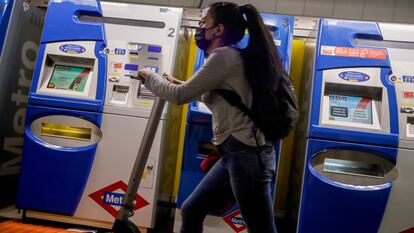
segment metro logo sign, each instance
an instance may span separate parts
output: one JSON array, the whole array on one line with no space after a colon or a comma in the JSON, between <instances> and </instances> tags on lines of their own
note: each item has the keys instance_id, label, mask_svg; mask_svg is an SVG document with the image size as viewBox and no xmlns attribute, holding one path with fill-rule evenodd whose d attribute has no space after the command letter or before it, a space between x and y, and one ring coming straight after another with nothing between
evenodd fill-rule
<instances>
[{"instance_id":1,"label":"metro logo sign","mask_svg":"<svg viewBox=\"0 0 414 233\"><path fill-rule=\"evenodd\" d=\"M118 181L118 182L103 188L89 195L94 201L108 212L114 217L117 217L119 208L122 204L125 193L127 189L127 185L122 181ZM151 204L140 196L141 195L136 194L134 198L136 204L133 210L135 211L146 206ZM123 192L124 193L120 193L119 190ZM118 207L117 209L114 207Z\"/></svg>"},{"instance_id":2,"label":"metro logo sign","mask_svg":"<svg viewBox=\"0 0 414 233\"><path fill-rule=\"evenodd\" d=\"M105 192L103 198L103 203L106 204L117 206L122 206L123 198L125 195L126 194L119 193Z\"/></svg>"},{"instance_id":3,"label":"metro logo sign","mask_svg":"<svg viewBox=\"0 0 414 233\"><path fill-rule=\"evenodd\" d=\"M223 220L237 233L244 231L246 228L247 230L247 225L241 215L241 213L239 209L235 211L224 217Z\"/></svg>"}]
</instances>

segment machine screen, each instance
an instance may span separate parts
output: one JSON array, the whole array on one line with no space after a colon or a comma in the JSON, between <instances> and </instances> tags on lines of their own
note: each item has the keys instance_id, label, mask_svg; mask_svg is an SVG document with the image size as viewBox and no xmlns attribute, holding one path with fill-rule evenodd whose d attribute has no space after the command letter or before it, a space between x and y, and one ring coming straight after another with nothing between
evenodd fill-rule
<instances>
[{"instance_id":1,"label":"machine screen","mask_svg":"<svg viewBox=\"0 0 414 233\"><path fill-rule=\"evenodd\" d=\"M373 124L372 119L372 99L368 97L351 96L331 94L329 96L329 119L333 121L338 121L359 123L366 124Z\"/></svg>"},{"instance_id":2,"label":"machine screen","mask_svg":"<svg viewBox=\"0 0 414 233\"><path fill-rule=\"evenodd\" d=\"M53 89L70 90L70 91L83 92L88 78L91 71L90 68L61 65L55 65L52 75L48 83L47 88Z\"/></svg>"}]
</instances>

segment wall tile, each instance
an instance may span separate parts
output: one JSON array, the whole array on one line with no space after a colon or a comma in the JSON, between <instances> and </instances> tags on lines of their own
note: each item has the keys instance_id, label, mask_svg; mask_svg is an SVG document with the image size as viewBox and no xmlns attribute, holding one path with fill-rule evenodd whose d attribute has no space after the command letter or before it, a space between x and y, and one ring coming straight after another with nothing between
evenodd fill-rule
<instances>
[{"instance_id":1,"label":"wall tile","mask_svg":"<svg viewBox=\"0 0 414 233\"><path fill-rule=\"evenodd\" d=\"M343 19L364 20L388 22L407 23L414 24L414 0L226 0L234 2L240 5L248 4L252 4L256 6L260 12L276 13L300 16L322 17ZM185 7L197 7L200 0L111 0L119 2L128 2L161 5L167 5ZM220 0L205 0L202 7L206 7L210 4Z\"/></svg>"},{"instance_id":2,"label":"wall tile","mask_svg":"<svg viewBox=\"0 0 414 233\"><path fill-rule=\"evenodd\" d=\"M242 5L249 4L249 0L229 0L227 1L233 2L239 5Z\"/></svg>"},{"instance_id":3,"label":"wall tile","mask_svg":"<svg viewBox=\"0 0 414 233\"><path fill-rule=\"evenodd\" d=\"M206 7L212 3L217 2L217 0L204 0L202 6L202 7ZM197 7L200 1L199 0L195 0L195 4Z\"/></svg>"},{"instance_id":4,"label":"wall tile","mask_svg":"<svg viewBox=\"0 0 414 233\"><path fill-rule=\"evenodd\" d=\"M362 19L362 13L364 5L364 1L362 0L336 0L334 4L333 17L333 18L346 19L353 19L358 20Z\"/></svg>"},{"instance_id":5,"label":"wall tile","mask_svg":"<svg viewBox=\"0 0 414 233\"><path fill-rule=\"evenodd\" d=\"M363 12L363 18L364 20L377 21L391 21L393 17L394 8L396 0L365 0L365 4Z\"/></svg>"},{"instance_id":6,"label":"wall tile","mask_svg":"<svg viewBox=\"0 0 414 233\"><path fill-rule=\"evenodd\" d=\"M195 4L198 4L198 0L169 0L168 4L172 6L187 7L196 7Z\"/></svg>"},{"instance_id":7,"label":"wall tile","mask_svg":"<svg viewBox=\"0 0 414 233\"><path fill-rule=\"evenodd\" d=\"M249 4L251 4L255 6L260 12L273 13L275 9L276 5L276 4L275 0L249 0Z\"/></svg>"},{"instance_id":8,"label":"wall tile","mask_svg":"<svg viewBox=\"0 0 414 233\"><path fill-rule=\"evenodd\" d=\"M147 4L156 5L168 5L168 0L139 0L135 2L140 3ZM121 2L120 0L119 2Z\"/></svg>"},{"instance_id":9,"label":"wall tile","mask_svg":"<svg viewBox=\"0 0 414 233\"><path fill-rule=\"evenodd\" d=\"M397 3L396 8L394 12L394 16L393 20L394 22L409 23L414 23L414 1L412 0L397 0Z\"/></svg>"},{"instance_id":10,"label":"wall tile","mask_svg":"<svg viewBox=\"0 0 414 233\"><path fill-rule=\"evenodd\" d=\"M303 15L304 11L305 0L276 0L276 8L275 12L277 13L295 15Z\"/></svg>"},{"instance_id":11,"label":"wall tile","mask_svg":"<svg viewBox=\"0 0 414 233\"><path fill-rule=\"evenodd\" d=\"M332 17L333 14L334 0L306 0L305 3L305 8L304 15L308 16L327 17Z\"/></svg>"}]
</instances>

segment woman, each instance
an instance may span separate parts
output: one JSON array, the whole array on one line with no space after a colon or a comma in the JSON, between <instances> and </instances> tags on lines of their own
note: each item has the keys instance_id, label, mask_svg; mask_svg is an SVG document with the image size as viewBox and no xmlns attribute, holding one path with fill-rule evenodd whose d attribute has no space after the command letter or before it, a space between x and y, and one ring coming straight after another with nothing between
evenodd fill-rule
<instances>
[{"instance_id":1,"label":"woman","mask_svg":"<svg viewBox=\"0 0 414 233\"><path fill-rule=\"evenodd\" d=\"M196 31L196 42L199 48L205 51L209 56L202 68L187 82L182 82L170 76L165 80L158 75L144 70L139 71L138 75L144 82L145 86L155 94L168 101L178 104L184 104L200 97L212 112L213 137L212 141L219 149L221 157L206 175L197 187L184 203L182 207L182 233L195 233L202 232L202 226L205 216L219 204L222 204L227 193L231 192L240 208L241 214L251 233L276 233L270 184L275 172L276 164L273 144L265 140L264 134L254 127L253 122L237 108L232 106L213 90L224 89L235 91L241 98L243 103L250 108L261 92L279 80L283 70L282 65L272 38L257 10L253 5L238 6L233 3L219 2L210 5L200 24L200 28ZM246 28L249 32L249 42L246 48L238 50L231 46L243 38ZM257 149L258 143L260 147L260 155Z\"/></svg>"}]
</instances>

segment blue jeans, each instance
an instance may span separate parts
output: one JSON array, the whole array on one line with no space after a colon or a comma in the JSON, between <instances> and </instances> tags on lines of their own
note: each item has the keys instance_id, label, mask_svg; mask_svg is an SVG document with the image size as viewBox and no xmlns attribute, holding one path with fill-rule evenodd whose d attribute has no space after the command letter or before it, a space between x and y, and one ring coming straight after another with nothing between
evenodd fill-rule
<instances>
[{"instance_id":1,"label":"blue jeans","mask_svg":"<svg viewBox=\"0 0 414 233\"><path fill-rule=\"evenodd\" d=\"M221 155L221 157L211 169L192 193L183 204L182 209L182 221L181 233L201 233L204 219L209 212L217 207L221 207L227 199L229 194L233 195L240 208L241 214L248 227L248 233L277 233L274 220L273 204L270 185L276 169L276 158L273 144L269 142L260 147L262 152L259 158L255 147L248 146L231 136L218 147Z\"/></svg>"}]
</instances>

